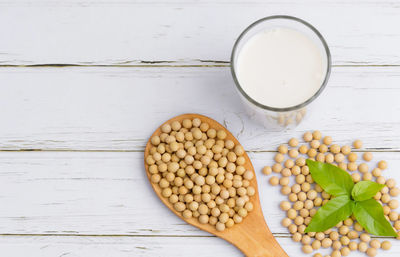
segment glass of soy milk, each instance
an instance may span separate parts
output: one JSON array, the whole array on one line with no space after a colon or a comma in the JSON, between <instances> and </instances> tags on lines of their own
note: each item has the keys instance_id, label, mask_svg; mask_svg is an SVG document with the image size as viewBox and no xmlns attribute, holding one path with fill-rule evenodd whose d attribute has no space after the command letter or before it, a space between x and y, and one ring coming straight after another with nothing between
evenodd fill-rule
<instances>
[{"instance_id":1,"label":"glass of soy milk","mask_svg":"<svg viewBox=\"0 0 400 257\"><path fill-rule=\"evenodd\" d=\"M233 49L231 59L231 71L238 91L250 116L267 127L284 128L293 127L300 123L309 112L309 104L318 97L325 87L329 77L331 66L330 51L322 35L310 24L300 19L289 16L271 16L259 20L249 26L238 38Z\"/></svg>"}]
</instances>

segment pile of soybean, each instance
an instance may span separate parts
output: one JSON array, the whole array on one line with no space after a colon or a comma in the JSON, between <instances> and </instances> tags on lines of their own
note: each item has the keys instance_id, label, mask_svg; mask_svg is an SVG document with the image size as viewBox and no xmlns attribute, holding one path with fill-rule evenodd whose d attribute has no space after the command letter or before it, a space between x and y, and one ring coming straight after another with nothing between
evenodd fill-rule
<instances>
[{"instance_id":1,"label":"pile of soybean","mask_svg":"<svg viewBox=\"0 0 400 257\"><path fill-rule=\"evenodd\" d=\"M363 152L361 163L358 154L352 151L351 145L340 146L332 143L332 138L328 136L322 137L321 132L315 131L312 133L307 131L303 136L304 143L300 144L298 139L294 138L290 139L287 147L284 143L278 147L278 152L274 158L275 163L271 166L264 167L262 172L266 175L273 173L277 174L270 177L269 182L272 186L280 185L282 194L287 195L288 200L280 202L280 207L288 216L282 220L281 224L288 229L292 236L293 241L303 243L302 251L309 254L322 248L332 248L331 254L324 257L333 257L348 256L352 250L364 252L369 256L376 256L378 249L388 250L392 247L390 241L381 241L377 239L371 239L371 237L356 220L353 216L339 223L333 228L323 232L314 232L304 233L305 229L319 208L330 200L332 196L327 193L317 184L313 180L306 163L306 159L333 164L350 173L354 183L364 180L370 180L387 185L373 197L382 204L385 216L392 224L400 237L400 225L399 214L394 210L399 206L399 202L391 197L399 196L400 192L394 179L386 179L383 175L388 163L383 160L379 161L376 167L372 167L368 164L373 157L371 152ZM363 145L359 139L353 142L353 149L360 149ZM313 257L322 257L322 253L315 253Z\"/></svg>"},{"instance_id":2,"label":"pile of soybean","mask_svg":"<svg viewBox=\"0 0 400 257\"><path fill-rule=\"evenodd\" d=\"M246 160L244 156L245 152L241 145L236 145L232 140L228 139L225 131L212 128L207 123L195 118L163 124L161 128L161 134L153 136L150 140L152 146L146 159L148 170L151 175L151 182L159 186L163 197L167 198L177 212L187 219L194 217L202 224L209 224L215 226L216 230L223 231L242 221L254 208L249 198L255 194L255 188L249 185L254 176L253 171L245 169Z\"/></svg>"}]
</instances>

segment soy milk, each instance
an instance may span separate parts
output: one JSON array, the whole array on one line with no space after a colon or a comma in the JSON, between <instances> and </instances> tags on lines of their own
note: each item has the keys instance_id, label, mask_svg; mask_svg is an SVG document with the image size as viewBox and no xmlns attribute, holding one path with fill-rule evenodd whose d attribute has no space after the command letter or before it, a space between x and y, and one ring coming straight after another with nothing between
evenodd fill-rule
<instances>
[{"instance_id":1,"label":"soy milk","mask_svg":"<svg viewBox=\"0 0 400 257\"><path fill-rule=\"evenodd\" d=\"M281 108L296 106L303 103L312 97L321 87L327 71L327 58L323 54L322 50L306 35L296 30L289 28L280 27L259 32L250 38L239 51L236 66L236 73L239 84L248 96L259 103L270 107Z\"/></svg>"}]
</instances>

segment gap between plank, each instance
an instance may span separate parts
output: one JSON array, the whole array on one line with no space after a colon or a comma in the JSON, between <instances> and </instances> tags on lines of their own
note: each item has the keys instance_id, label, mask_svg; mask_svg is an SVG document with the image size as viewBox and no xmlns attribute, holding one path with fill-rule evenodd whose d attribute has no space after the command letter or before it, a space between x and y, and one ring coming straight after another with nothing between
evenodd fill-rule
<instances>
[{"instance_id":1,"label":"gap between plank","mask_svg":"<svg viewBox=\"0 0 400 257\"><path fill-rule=\"evenodd\" d=\"M63 68L74 67L85 68L108 67L113 68L117 67L122 68L195 68L230 67L230 63L226 61L204 61L200 60L200 62L209 63L211 64L174 64L173 65L174 61L140 61L141 64L50 64L42 64L20 65L6 64L0 65L0 68ZM345 64L341 65L332 65L332 67L363 67L367 68L372 67L400 67L400 64Z\"/></svg>"},{"instance_id":2,"label":"gap between plank","mask_svg":"<svg viewBox=\"0 0 400 257\"><path fill-rule=\"evenodd\" d=\"M6 236L14 237L18 236L19 237L33 236L40 237L51 237L49 236L58 237L140 237L155 238L153 237L170 238L182 237L189 238L213 238L217 236L211 235L140 235L118 234L69 234L65 233L59 234L55 233L43 234L37 234L33 233L21 234L6 233L2 234L0 232L0 237L8 237ZM274 236L278 238L289 238L292 236L288 233L273 233Z\"/></svg>"},{"instance_id":3,"label":"gap between plank","mask_svg":"<svg viewBox=\"0 0 400 257\"><path fill-rule=\"evenodd\" d=\"M54 233L44 234L37 234L33 233L21 234L5 233L1 234L0 232L0 237L121 237L140 238L138 237L147 238L203 238L217 238L213 235L138 235L118 234L69 234L65 233L59 234ZM293 236L289 233L272 233L275 238L290 238ZM371 235L371 238L388 239L388 237L378 236Z\"/></svg>"},{"instance_id":4,"label":"gap between plank","mask_svg":"<svg viewBox=\"0 0 400 257\"><path fill-rule=\"evenodd\" d=\"M102 150L90 149L86 150L72 149L0 149L0 152L105 152L103 153L112 152L137 152L144 153L144 150L118 150L106 149ZM400 149L395 149L375 148L366 148L368 149L357 150L359 149L355 149L351 152L360 152L358 153L367 152L384 152L395 153L400 152ZM279 151L275 150L246 150L247 153L276 153Z\"/></svg>"}]
</instances>

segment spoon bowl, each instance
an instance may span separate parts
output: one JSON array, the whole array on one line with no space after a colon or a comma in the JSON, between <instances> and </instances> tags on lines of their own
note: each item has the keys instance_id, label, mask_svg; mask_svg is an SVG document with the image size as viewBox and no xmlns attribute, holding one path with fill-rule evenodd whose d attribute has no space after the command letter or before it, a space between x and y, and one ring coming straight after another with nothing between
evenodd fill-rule
<instances>
[{"instance_id":1,"label":"spoon bowl","mask_svg":"<svg viewBox=\"0 0 400 257\"><path fill-rule=\"evenodd\" d=\"M163 197L161 193L161 188L151 182L151 175L148 169L149 167L145 161L145 167L147 176L154 191L161 201L175 214L186 222L200 229L215 235L229 242L234 245L248 257L283 257L288 256L280 246L269 229L265 221L263 216L259 199L257 183L254 169L246 152L243 156L246 161L244 167L254 173L254 178L250 180L250 184L256 191L255 195L250 197L250 201L254 207L252 211L244 218L242 222L222 231L217 231L215 227L209 224L202 224L195 218L185 218L178 212L174 208L167 198ZM232 140L236 146L240 144L236 138L224 127L216 121L203 115L195 114L184 114L175 117L165 122L170 124L174 121L178 121L182 122L185 119L192 119L197 118L204 122L208 123L210 127L216 130L224 130L227 135L226 139ZM148 157L152 145L149 139L144 152L144 160ZM161 127L163 124L153 133L152 137L161 134Z\"/></svg>"}]
</instances>

